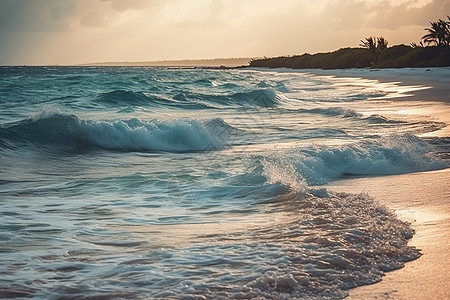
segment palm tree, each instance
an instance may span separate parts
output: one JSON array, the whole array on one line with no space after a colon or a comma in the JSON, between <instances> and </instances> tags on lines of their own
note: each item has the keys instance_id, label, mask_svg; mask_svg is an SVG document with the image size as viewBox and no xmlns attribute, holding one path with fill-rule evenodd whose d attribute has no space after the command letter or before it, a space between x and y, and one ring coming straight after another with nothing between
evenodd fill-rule
<instances>
[{"instance_id":1,"label":"palm tree","mask_svg":"<svg viewBox=\"0 0 450 300\"><path fill-rule=\"evenodd\" d=\"M361 40L361 42L360 46L367 49L370 52L374 55L376 54L377 46L376 38L374 37L369 37L364 40Z\"/></svg>"},{"instance_id":2,"label":"palm tree","mask_svg":"<svg viewBox=\"0 0 450 300\"><path fill-rule=\"evenodd\" d=\"M423 41L429 45L434 44L438 46L443 45L449 45L450 43L450 23L440 19L436 22L430 22L431 27L430 28L426 28L424 29L428 31L428 34L424 35L422 38ZM447 17L450 21L450 17L448 15Z\"/></svg>"},{"instance_id":3,"label":"palm tree","mask_svg":"<svg viewBox=\"0 0 450 300\"><path fill-rule=\"evenodd\" d=\"M449 45L450 45L450 16L447 16L448 21L444 23L446 23L446 44Z\"/></svg>"},{"instance_id":4,"label":"palm tree","mask_svg":"<svg viewBox=\"0 0 450 300\"><path fill-rule=\"evenodd\" d=\"M361 42L360 46L367 49L371 54L374 62L376 62L381 52L387 49L388 41L383 37L379 37L377 38L373 37L369 37L364 40L361 40Z\"/></svg>"},{"instance_id":5,"label":"palm tree","mask_svg":"<svg viewBox=\"0 0 450 300\"><path fill-rule=\"evenodd\" d=\"M388 41L383 37L378 37L377 40L377 44L376 46L377 50L382 51L386 49L387 49Z\"/></svg>"},{"instance_id":6,"label":"palm tree","mask_svg":"<svg viewBox=\"0 0 450 300\"><path fill-rule=\"evenodd\" d=\"M424 46L423 42L421 40L419 43L413 42L410 43L410 46L413 48L423 48Z\"/></svg>"}]
</instances>

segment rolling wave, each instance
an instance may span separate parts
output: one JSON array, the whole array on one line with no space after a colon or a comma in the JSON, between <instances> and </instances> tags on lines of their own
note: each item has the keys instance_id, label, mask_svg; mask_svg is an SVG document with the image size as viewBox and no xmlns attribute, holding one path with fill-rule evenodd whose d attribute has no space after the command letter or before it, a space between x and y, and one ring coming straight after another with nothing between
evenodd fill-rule
<instances>
[{"instance_id":1,"label":"rolling wave","mask_svg":"<svg viewBox=\"0 0 450 300\"><path fill-rule=\"evenodd\" d=\"M136 92L129 90L116 90L98 95L93 101L98 104L102 104L108 107L125 106L142 106L155 107L159 106L164 107L170 106L184 108L195 108L199 109L208 108L225 108L230 107L234 108L245 107L274 107L280 104L280 98L273 89L257 89L248 91L229 94L204 94L197 92L193 92L185 91L171 95L170 93L166 95L142 92Z\"/></svg>"},{"instance_id":2,"label":"rolling wave","mask_svg":"<svg viewBox=\"0 0 450 300\"><path fill-rule=\"evenodd\" d=\"M344 176L371 176L400 174L441 169L449 166L447 161L432 156L433 150L429 144L415 136L406 134L386 137L339 147L314 147L303 149L296 149L288 151L279 155L260 158L259 162L267 177L270 182L276 181L285 182L289 184L293 182L303 182L308 185L321 185Z\"/></svg>"},{"instance_id":3,"label":"rolling wave","mask_svg":"<svg viewBox=\"0 0 450 300\"><path fill-rule=\"evenodd\" d=\"M348 117L361 118L363 115L354 110L340 107L330 107L326 108L322 108L304 109L299 109L299 112L311 113L324 115L327 116L337 116Z\"/></svg>"},{"instance_id":4,"label":"rolling wave","mask_svg":"<svg viewBox=\"0 0 450 300\"><path fill-rule=\"evenodd\" d=\"M250 108L248 107L264 108L275 107L281 103L281 97L277 95L275 91L271 89L258 89L254 90L229 94L206 94L187 92L180 93L172 97L176 100L200 104L206 107L223 109L224 108Z\"/></svg>"},{"instance_id":5,"label":"rolling wave","mask_svg":"<svg viewBox=\"0 0 450 300\"><path fill-rule=\"evenodd\" d=\"M351 118L360 119L368 122L369 123L376 123L380 124L384 123L395 124L403 124L407 123L406 121L389 119L387 117L377 114L373 114L367 117L360 113L355 110L341 107L327 107L323 108L317 107L319 108L313 108L309 109L305 108L295 109L288 109L288 111L294 111L300 113L304 113L317 114L329 117L334 117Z\"/></svg>"},{"instance_id":6,"label":"rolling wave","mask_svg":"<svg viewBox=\"0 0 450 300\"><path fill-rule=\"evenodd\" d=\"M97 97L96 102L100 102L109 105L142 105L151 104L153 99L147 96L141 92L136 92L128 90L114 90L114 91L103 93Z\"/></svg>"},{"instance_id":7,"label":"rolling wave","mask_svg":"<svg viewBox=\"0 0 450 300\"><path fill-rule=\"evenodd\" d=\"M198 103L191 102L181 98L165 96L153 93L136 92L128 90L115 90L110 92L100 94L93 100L97 104L101 104L107 107L132 107L136 106L149 107L169 107L189 109L197 109L208 108L208 106Z\"/></svg>"},{"instance_id":8,"label":"rolling wave","mask_svg":"<svg viewBox=\"0 0 450 300\"><path fill-rule=\"evenodd\" d=\"M229 99L236 100L237 105L248 106L248 105L252 106L265 107L274 107L281 103L281 98L271 89L262 89L260 90L255 90L250 92L233 94Z\"/></svg>"},{"instance_id":9,"label":"rolling wave","mask_svg":"<svg viewBox=\"0 0 450 300\"><path fill-rule=\"evenodd\" d=\"M177 152L206 151L222 149L225 145L226 135L234 128L219 118L212 119L205 121L200 121L189 119L181 119L165 122L157 120L143 121L135 118L127 120L107 120L97 121L80 119L77 115L57 114L53 114L36 119L28 119L0 128L0 145L6 146L14 143L19 144L27 143L43 145L60 149L88 149L94 147L99 147L110 150L129 151L154 151Z\"/></svg>"}]
</instances>

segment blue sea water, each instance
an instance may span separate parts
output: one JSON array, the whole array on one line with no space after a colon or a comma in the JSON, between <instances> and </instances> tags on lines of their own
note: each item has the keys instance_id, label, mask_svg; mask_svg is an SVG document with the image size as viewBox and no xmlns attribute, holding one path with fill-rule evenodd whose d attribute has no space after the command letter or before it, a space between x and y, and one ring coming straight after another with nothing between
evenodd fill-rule
<instances>
[{"instance_id":1,"label":"blue sea water","mask_svg":"<svg viewBox=\"0 0 450 300\"><path fill-rule=\"evenodd\" d=\"M406 244L414 233L409 224L398 219L393 212L366 194L357 195L333 192L325 186L334 180L357 176L383 176L441 169L449 166L449 138L420 138L423 133L435 131L447 125L422 116L398 114L399 107L417 107L417 103L400 103L390 96L396 92L375 81L362 83L355 79L340 83L329 77L301 73L237 70L94 67L0 67L0 298L71 299L148 299L159 298L182 299L260 298L275 299L333 299L345 297L351 288L379 281L384 272L400 268L408 261L420 257L420 251Z\"/></svg>"}]
</instances>

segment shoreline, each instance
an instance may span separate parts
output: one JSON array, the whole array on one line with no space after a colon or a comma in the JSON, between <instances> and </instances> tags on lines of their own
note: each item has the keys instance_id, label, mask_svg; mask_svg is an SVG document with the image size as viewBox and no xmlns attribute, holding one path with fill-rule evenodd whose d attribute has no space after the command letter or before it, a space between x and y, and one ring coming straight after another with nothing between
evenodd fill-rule
<instances>
[{"instance_id":1,"label":"shoreline","mask_svg":"<svg viewBox=\"0 0 450 300\"><path fill-rule=\"evenodd\" d=\"M397 175L367 178L345 179L334 182L327 186L330 190L352 193L367 193L377 201L394 210L400 219L411 223L411 227L415 230L415 234L408 244L421 250L422 256L415 260L406 263L403 268L386 273L380 282L371 285L361 286L350 290L347 299L429 299L431 294L433 299L450 299L450 289L447 288L450 281L450 273L447 267L450 260L450 192L446 187L446 183L450 182L450 167L444 170Z\"/></svg>"},{"instance_id":2,"label":"shoreline","mask_svg":"<svg viewBox=\"0 0 450 300\"><path fill-rule=\"evenodd\" d=\"M349 299L450 299L450 272L447 267L450 261L450 191L447 187L450 180L450 167L443 170L397 175L366 178L354 178L338 180L327 185L330 190L354 193L366 193L382 204L395 211L400 219L411 223L411 227L415 230L415 234L408 244L421 250L422 256L413 261L407 262L403 268L386 273L380 282L370 285L362 286L349 290ZM448 124L443 129L426 134L424 136L450 137L450 81L449 76L450 68L430 68L428 69L402 69L374 70L370 69L330 70L291 70L315 76L330 76L334 79L341 80L348 78L356 78L374 80L384 83L393 83L399 87L412 86L420 88L411 90L405 95L388 99L393 101L422 102L426 101L436 103L430 108L419 112ZM280 72L288 72L287 68Z\"/></svg>"},{"instance_id":3,"label":"shoreline","mask_svg":"<svg viewBox=\"0 0 450 300\"><path fill-rule=\"evenodd\" d=\"M401 87L409 86L413 87L411 91L407 91L408 94L396 98L396 100L411 100L438 101L450 104L450 80L448 77L450 73L450 67L438 67L434 68L412 68L390 69L355 69L333 70L308 70L307 73L318 75L333 76L336 78L340 78L344 76L354 78L360 78L379 81L385 83L394 83Z\"/></svg>"},{"instance_id":4,"label":"shoreline","mask_svg":"<svg viewBox=\"0 0 450 300\"><path fill-rule=\"evenodd\" d=\"M403 103L412 104L400 113L405 114L428 117L431 121L444 122L446 126L435 131L419 135L425 137L450 137L450 67L436 67L434 68L410 68L388 69L336 69L332 70L314 69L265 68L248 68L248 70L278 73L296 73L319 78L327 78L332 83L353 85L357 84L359 79L361 85L370 86L381 85L392 93L384 97L369 99L370 101L385 100L391 101L399 106Z\"/></svg>"},{"instance_id":5,"label":"shoreline","mask_svg":"<svg viewBox=\"0 0 450 300\"><path fill-rule=\"evenodd\" d=\"M352 69L332 69L328 70L320 69L301 69L279 68L255 68L249 67L248 70L281 73L296 73L307 74L313 76L323 76L330 77L337 80L352 79L360 79L375 80L384 83L389 83L394 84L400 87L413 87L405 92L409 93L402 96L396 97L396 100L409 100L438 101L450 104L450 67L411 68L369 69L370 68Z\"/></svg>"},{"instance_id":6,"label":"shoreline","mask_svg":"<svg viewBox=\"0 0 450 300\"><path fill-rule=\"evenodd\" d=\"M374 98L374 100L388 100L397 103L400 107L402 102L418 104L421 102L425 105L419 105L415 108L407 108L401 114L418 115L428 116L431 120L447 124L439 130L419 135L425 137L450 137L450 67L441 67L439 68L414 68L392 69L366 69L322 70L318 72L311 70L305 73L314 76L323 76L330 77L338 82L350 80L353 84L355 79L370 80L385 84L387 89L398 91L391 96L378 98Z\"/></svg>"}]
</instances>

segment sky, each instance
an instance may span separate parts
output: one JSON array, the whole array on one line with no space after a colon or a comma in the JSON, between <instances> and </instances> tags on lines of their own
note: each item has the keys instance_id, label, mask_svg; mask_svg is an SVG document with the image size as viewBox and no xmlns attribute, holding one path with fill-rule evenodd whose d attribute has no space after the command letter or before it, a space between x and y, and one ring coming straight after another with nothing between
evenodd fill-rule
<instances>
[{"instance_id":1,"label":"sky","mask_svg":"<svg viewBox=\"0 0 450 300\"><path fill-rule=\"evenodd\" d=\"M344 47L357 47L362 39L371 36L384 36L391 45L418 42L431 22L450 15L450 0L254 0L0 0L0 65L64 65L101 62L123 62L209 58L278 56L331 51Z\"/></svg>"}]
</instances>

